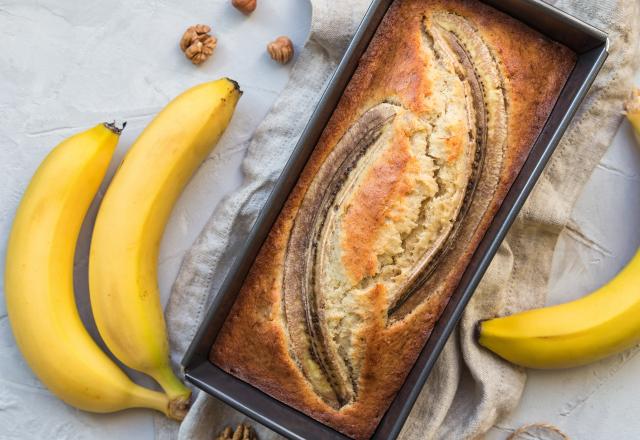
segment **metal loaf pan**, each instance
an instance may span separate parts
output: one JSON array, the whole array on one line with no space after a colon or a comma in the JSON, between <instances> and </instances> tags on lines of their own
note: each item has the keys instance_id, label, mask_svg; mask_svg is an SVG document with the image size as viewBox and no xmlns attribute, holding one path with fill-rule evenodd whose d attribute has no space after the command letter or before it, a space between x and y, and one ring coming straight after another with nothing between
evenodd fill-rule
<instances>
[{"instance_id":1,"label":"metal loaf pan","mask_svg":"<svg viewBox=\"0 0 640 440\"><path fill-rule=\"evenodd\" d=\"M403 385L379 424L372 439L396 439L416 399L435 363L444 345L512 223L533 187L608 55L608 39L606 34L570 16L539 0L482 0L486 3L525 23L550 38L566 45L578 54L579 58L547 122L535 143L525 163L473 257L436 326ZM284 436L294 439L346 439L347 437L273 398L213 365L208 359L210 349L259 250L299 176L375 31L393 0L373 0L373 1L305 129L292 155L218 292L212 292L215 297L201 326L183 360L183 366L187 380L203 390Z\"/></svg>"}]
</instances>

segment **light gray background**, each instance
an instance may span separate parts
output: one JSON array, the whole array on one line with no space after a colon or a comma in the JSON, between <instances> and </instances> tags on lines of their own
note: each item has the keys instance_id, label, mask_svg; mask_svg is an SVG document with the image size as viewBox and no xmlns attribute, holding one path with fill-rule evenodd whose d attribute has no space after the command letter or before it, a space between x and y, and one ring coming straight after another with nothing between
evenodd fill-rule
<instances>
[{"instance_id":1,"label":"light gray background","mask_svg":"<svg viewBox=\"0 0 640 440\"><path fill-rule=\"evenodd\" d=\"M286 83L290 67L273 64L263 50L267 42L281 34L289 35L299 49L304 42L310 25L310 6L306 0L262 0L256 12L247 19L223 1L115 0L0 0L0 250L0 268L4 268L4 250L13 215L29 179L47 152L63 138L105 120L128 120L112 169L154 114L172 97L191 85L226 75L238 80L245 92L227 134L233 146L212 153L224 159L216 166L208 160L184 192L173 213L160 249L160 288L165 302L183 256L218 202L242 183L240 165L248 139ZM563 233L554 258L549 300L551 304L579 297L613 276L634 253L640 242L640 149L635 147L628 124L623 123L611 147L587 185L573 215L574 232ZM640 438L639 402L634 391L640 384L640 359L635 350L588 367L558 372L531 372L521 406L490 433L489 439L502 439L514 428L529 422L552 422L577 439ZM110 415L92 415L69 408L48 393L32 375L14 345L4 303L0 299L0 439L152 439L153 431L151 413L136 410ZM193 23L209 23L220 42L213 57L199 68L192 66L182 55L177 46L182 30ZM86 265L89 231L85 226L78 249L76 273L78 303L87 317Z\"/></svg>"}]
</instances>

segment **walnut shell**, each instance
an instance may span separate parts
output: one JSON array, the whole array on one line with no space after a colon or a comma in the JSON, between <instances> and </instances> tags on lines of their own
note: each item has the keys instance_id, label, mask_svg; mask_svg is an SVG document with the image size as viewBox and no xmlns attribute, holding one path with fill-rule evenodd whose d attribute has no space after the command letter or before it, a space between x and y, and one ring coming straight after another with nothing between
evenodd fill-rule
<instances>
[{"instance_id":1,"label":"walnut shell","mask_svg":"<svg viewBox=\"0 0 640 440\"><path fill-rule=\"evenodd\" d=\"M257 4L257 0L232 0L232 4L233 6L244 14L247 15L254 11L256 8Z\"/></svg>"},{"instance_id":2,"label":"walnut shell","mask_svg":"<svg viewBox=\"0 0 640 440\"><path fill-rule=\"evenodd\" d=\"M258 440L255 431L249 425L245 424L241 424L237 426L235 432L231 427L227 427L221 432L217 436L216 440Z\"/></svg>"},{"instance_id":3,"label":"walnut shell","mask_svg":"<svg viewBox=\"0 0 640 440\"><path fill-rule=\"evenodd\" d=\"M267 45L267 50L272 59L282 64L285 64L289 62L293 56L294 52L293 44L289 38L285 36L280 36L275 40Z\"/></svg>"}]
</instances>

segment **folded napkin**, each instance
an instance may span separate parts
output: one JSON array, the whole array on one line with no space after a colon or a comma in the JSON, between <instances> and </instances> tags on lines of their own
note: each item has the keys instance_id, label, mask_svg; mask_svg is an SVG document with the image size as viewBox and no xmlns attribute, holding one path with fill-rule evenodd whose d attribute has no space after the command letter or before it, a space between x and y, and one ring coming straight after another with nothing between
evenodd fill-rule
<instances>
[{"instance_id":1,"label":"folded napkin","mask_svg":"<svg viewBox=\"0 0 640 440\"><path fill-rule=\"evenodd\" d=\"M552 257L558 236L567 223L575 200L609 144L619 124L623 100L627 97L636 67L639 14L639 2L626 0L558 0L551 3L609 33L611 40L611 56L532 194L509 233L466 310L459 326L450 339L400 435L405 439L460 439L480 437L518 404L526 378L525 371L499 359L476 345L473 339L473 328L478 319L511 313L544 304ZM243 166L245 180L242 187L219 205L184 260L171 294L166 314L174 360L178 362L191 341L212 298L224 278L238 248L251 227L289 156L305 124L369 4L368 0L342 1L337 8L335 0L311 0L313 12L310 36L300 53L287 86L251 139ZM157 439L179 438L186 440L212 439L224 426L245 421L246 417L204 393L199 393L191 410L181 426L157 417L156 422ZM264 427L256 426L262 440L280 437Z\"/></svg>"}]
</instances>

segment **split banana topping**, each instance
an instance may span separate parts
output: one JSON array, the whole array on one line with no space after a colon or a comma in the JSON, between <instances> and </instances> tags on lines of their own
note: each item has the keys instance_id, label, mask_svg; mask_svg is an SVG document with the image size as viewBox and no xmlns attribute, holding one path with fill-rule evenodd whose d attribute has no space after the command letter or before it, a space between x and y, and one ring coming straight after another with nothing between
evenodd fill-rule
<instances>
[{"instance_id":1,"label":"split banana topping","mask_svg":"<svg viewBox=\"0 0 640 440\"><path fill-rule=\"evenodd\" d=\"M421 35L422 47L429 66L428 79L434 91L427 99L426 112L416 111L391 100L372 106L351 126L320 167L304 196L290 235L283 274L284 308L292 352L316 393L335 408L342 407L357 399L359 376L365 347L363 334L372 319L377 319L376 305L382 300L387 325L391 326L412 310L411 300L422 301L437 288L438 279L431 279L443 262L446 270L475 232L491 201L500 177L507 137L507 115L502 76L489 49L473 25L459 15L439 11L425 19Z\"/></svg>"},{"instance_id":2,"label":"split banana topping","mask_svg":"<svg viewBox=\"0 0 640 440\"><path fill-rule=\"evenodd\" d=\"M114 355L127 366L151 376L160 384L170 398L172 408L184 408L189 403L190 391L176 376L170 366L168 342L157 280L157 265L159 246L165 226L174 204L192 175L209 154L229 123L241 93L237 83L228 79L221 79L194 87L176 98L150 123L130 149L109 187L99 210L92 238L89 266L91 304L96 323L103 340Z\"/></svg>"},{"instance_id":3,"label":"split banana topping","mask_svg":"<svg viewBox=\"0 0 640 440\"><path fill-rule=\"evenodd\" d=\"M96 344L83 326L76 307L73 286L74 255L78 236L83 220L105 174L121 131L111 124L102 124L64 141L53 150L37 170L22 199L12 227L6 256L5 291L9 319L18 346L31 369L47 388L66 403L80 409L95 412L111 412L134 407L153 408L179 420L184 413L170 411L168 398L163 394L136 385L124 373Z\"/></svg>"},{"instance_id":4,"label":"split banana topping","mask_svg":"<svg viewBox=\"0 0 640 440\"><path fill-rule=\"evenodd\" d=\"M622 271L603 287L588 295L575 301L550 307L527 311L510 316L481 322L478 326L478 342L505 359L521 366L542 369L565 368L583 365L596 361L637 345L640 340L640 250ZM632 99L627 106L627 116L634 128L637 137L640 132L640 91L635 91Z\"/></svg>"}]
</instances>

